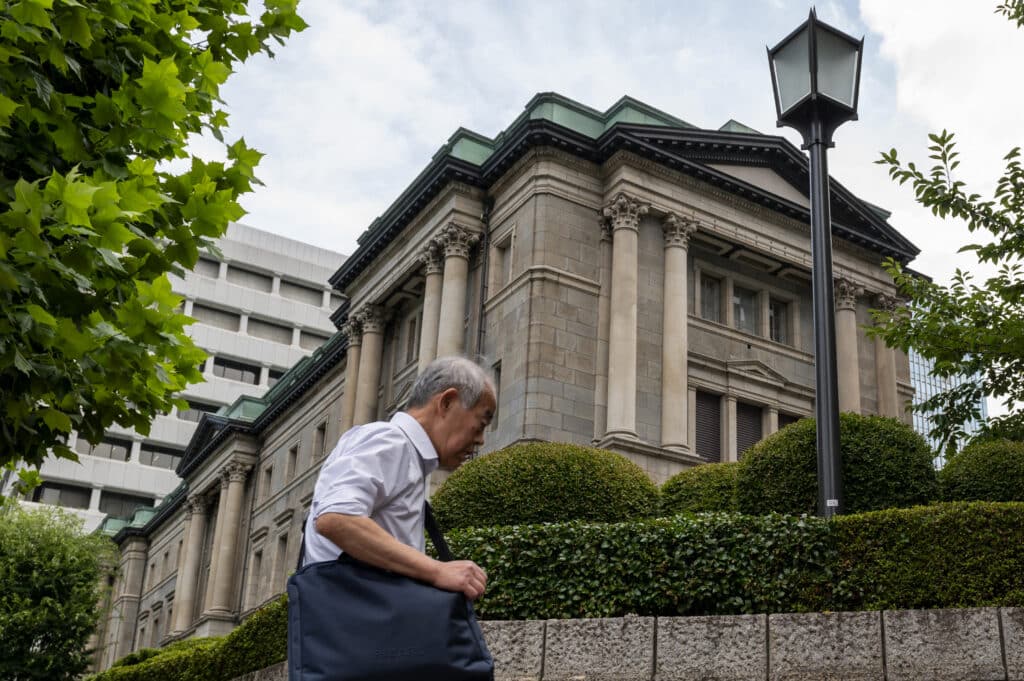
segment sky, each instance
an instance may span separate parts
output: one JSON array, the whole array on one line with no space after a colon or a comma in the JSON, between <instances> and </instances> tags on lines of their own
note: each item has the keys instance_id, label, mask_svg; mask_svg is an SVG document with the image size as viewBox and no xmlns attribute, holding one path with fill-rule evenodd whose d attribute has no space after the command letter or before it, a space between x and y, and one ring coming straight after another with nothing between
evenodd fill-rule
<instances>
[{"instance_id":1,"label":"sky","mask_svg":"<svg viewBox=\"0 0 1024 681\"><path fill-rule=\"evenodd\" d=\"M228 142L241 137L266 155L256 172L265 185L243 199L246 224L348 254L355 250L357 237L394 201L459 126L493 137L511 124L534 94L552 90L603 112L626 94L697 126L714 130L731 118L767 134L780 134L800 145L795 131L776 128L766 51L806 19L810 4L788 0L558 0L377 0L301 0L298 10L310 25L269 58L258 57L239 67L222 91L231 120ZM963 157L957 176L973 191L989 196L1004 166L1002 158L1013 146L1024 145L1024 89L1013 81L1024 61L1024 31L993 11L999 0L829 0L817 4L818 18L865 41L858 119L839 128L829 158L830 175L859 196L893 212L889 222L922 250L911 267L945 283L958 267L980 272L972 256L955 252L974 239L963 224L938 220L914 202L911 189L894 184L877 160L881 151L897 148L901 157L928 168L928 132L955 131ZM198 139L192 148L208 159L223 156L212 140Z\"/></svg>"}]
</instances>

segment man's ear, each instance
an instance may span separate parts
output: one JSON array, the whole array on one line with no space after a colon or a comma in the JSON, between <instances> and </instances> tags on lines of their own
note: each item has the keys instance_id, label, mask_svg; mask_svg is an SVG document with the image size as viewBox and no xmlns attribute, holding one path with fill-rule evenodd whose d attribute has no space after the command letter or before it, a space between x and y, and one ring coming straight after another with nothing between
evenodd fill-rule
<instances>
[{"instance_id":1,"label":"man's ear","mask_svg":"<svg viewBox=\"0 0 1024 681\"><path fill-rule=\"evenodd\" d=\"M446 412L450 409L454 402L454 401L459 399L457 388L449 388L441 393L439 399L439 403L442 413Z\"/></svg>"}]
</instances>

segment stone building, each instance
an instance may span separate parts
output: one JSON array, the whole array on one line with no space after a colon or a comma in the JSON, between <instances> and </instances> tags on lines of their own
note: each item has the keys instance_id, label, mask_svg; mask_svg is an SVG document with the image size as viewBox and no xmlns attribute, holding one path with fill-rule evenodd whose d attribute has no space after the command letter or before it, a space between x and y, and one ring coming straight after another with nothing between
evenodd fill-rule
<instances>
[{"instance_id":1,"label":"stone building","mask_svg":"<svg viewBox=\"0 0 1024 681\"><path fill-rule=\"evenodd\" d=\"M792 143L730 122L718 130L703 130L627 97L602 113L555 94L539 94L510 126L493 140L461 128L361 238L357 249L329 280L344 301L331 316L340 331L260 398L241 398L225 413L204 415L177 471L184 481L155 511L140 514L114 537L121 549L121 570L103 640L101 667L132 650L185 637L224 633L255 608L281 593L298 554L301 524L322 458L347 427L389 415L401 406L419 368L436 356L458 353L485 358L499 382L498 407L485 452L527 439L592 443L621 452L642 466L656 482L702 462L736 460L748 446L794 419L814 412L807 159ZM909 262L919 251L886 222L886 214L833 181L832 205L841 409L907 418L902 406L912 393L907 357L863 336L869 308L894 304L894 288L879 263L886 256Z\"/></svg>"}]
</instances>

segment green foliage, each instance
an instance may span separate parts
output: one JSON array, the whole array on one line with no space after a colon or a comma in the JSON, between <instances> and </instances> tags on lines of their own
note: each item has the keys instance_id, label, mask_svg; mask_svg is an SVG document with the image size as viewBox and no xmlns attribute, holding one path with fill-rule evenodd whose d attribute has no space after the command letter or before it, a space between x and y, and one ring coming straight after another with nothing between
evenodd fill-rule
<instances>
[{"instance_id":1,"label":"green foliage","mask_svg":"<svg viewBox=\"0 0 1024 681\"><path fill-rule=\"evenodd\" d=\"M229 634L220 650L219 659L220 679L233 679L247 673L261 669L285 660L287 650L287 597L282 595L279 599L265 606L251 615L236 629Z\"/></svg>"},{"instance_id":2,"label":"green foliage","mask_svg":"<svg viewBox=\"0 0 1024 681\"><path fill-rule=\"evenodd\" d=\"M663 515L670 515L686 512L724 512L737 511L736 490L739 463L735 462L700 465L677 474L668 480L661 488L661 507Z\"/></svg>"},{"instance_id":3,"label":"green foliage","mask_svg":"<svg viewBox=\"0 0 1024 681\"><path fill-rule=\"evenodd\" d=\"M439 524L445 529L480 526L507 525L584 520L611 522L651 515L656 511L658 491L644 472L636 465L617 453L571 444L538 442L514 445L464 464L445 481L432 500Z\"/></svg>"},{"instance_id":4,"label":"green foliage","mask_svg":"<svg viewBox=\"0 0 1024 681\"><path fill-rule=\"evenodd\" d=\"M607 524L575 522L556 524L465 529L449 533L453 554L478 562L489 575L487 591L474 607L483 619L505 619L610 617L633 613L643 615L684 615L803 611L821 609L834 558L826 520L783 516L746 517L735 514L704 514Z\"/></svg>"},{"instance_id":5,"label":"green foliage","mask_svg":"<svg viewBox=\"0 0 1024 681\"><path fill-rule=\"evenodd\" d=\"M106 537L81 534L81 520L58 509L25 510L10 500L0 504L0 678L16 681L35 679L54 681L76 679L90 664L89 652L86 647L100 615L98 604L106 565L112 564L113 546Z\"/></svg>"},{"instance_id":6,"label":"green foliage","mask_svg":"<svg viewBox=\"0 0 1024 681\"><path fill-rule=\"evenodd\" d=\"M160 650L159 654L147 658L135 664L113 666L104 672L90 677L90 681L222 681L228 681L231 677L221 677L218 671L219 654L225 640L221 638L196 639L189 645L173 646Z\"/></svg>"},{"instance_id":7,"label":"green foliage","mask_svg":"<svg viewBox=\"0 0 1024 681\"><path fill-rule=\"evenodd\" d=\"M837 517L834 522L834 539L839 552L839 561L835 570L841 585L835 592L832 610L859 610L1009 606L1024 606L1024 504L976 502L944 504Z\"/></svg>"},{"instance_id":8,"label":"green foliage","mask_svg":"<svg viewBox=\"0 0 1024 681\"><path fill-rule=\"evenodd\" d=\"M63 443L72 430L94 443L113 422L147 433L152 416L170 411L177 391L201 378L197 368L204 355L183 332L190 320L180 313L166 274L193 268L200 252L244 213L237 200L257 182L253 171L261 155L240 141L226 145L228 162L207 162L188 154L188 136L207 131L222 142L227 121L219 90L237 64L260 52L272 54L268 45L306 27L295 11L296 0L274 0L254 23L243 0L153 0L149 2L24 0L0 6L0 417L4 439L0 464L19 459L37 468L50 449L59 457L76 458Z\"/></svg>"},{"instance_id":9,"label":"green foliage","mask_svg":"<svg viewBox=\"0 0 1024 681\"><path fill-rule=\"evenodd\" d=\"M854 513L927 503L938 498L938 487L933 466L933 453L924 439L909 426L891 418L843 413L840 417L840 451L845 512ZM739 468L737 487L738 506L742 512L759 515L771 512L788 513L815 513L817 505L816 421L806 417L774 433L747 451Z\"/></svg>"},{"instance_id":10,"label":"green foliage","mask_svg":"<svg viewBox=\"0 0 1024 681\"><path fill-rule=\"evenodd\" d=\"M132 666L137 665L151 658L158 656L198 647L209 647L213 641L220 641L222 637L212 637L210 638L190 638L176 641L163 648L142 648L126 655L113 663L112 667Z\"/></svg>"},{"instance_id":11,"label":"green foliage","mask_svg":"<svg viewBox=\"0 0 1024 681\"><path fill-rule=\"evenodd\" d=\"M949 460L939 474L943 497L950 501L965 501L1024 502L1024 442L1005 440L989 440L971 444Z\"/></svg>"},{"instance_id":12,"label":"green foliage","mask_svg":"<svg viewBox=\"0 0 1024 681\"><path fill-rule=\"evenodd\" d=\"M1024 173L1019 146L1005 155L1006 167L990 200L968 191L965 183L954 176L960 162L953 133L929 134L932 168L924 172L913 162L903 163L895 149L882 153L877 163L887 166L892 181L912 185L916 201L938 218L964 221L970 231L990 234L986 241L963 246L960 251L973 251L980 262L992 265L997 273L978 284L971 273L958 269L948 286L926 280L891 259L884 264L908 305L894 310L872 310L875 326L868 332L883 339L887 345L905 350L912 348L934 362L933 375L944 378L967 376L980 377L934 395L913 407L930 416L933 435L940 438L943 449L952 449L965 439L965 423L980 419L979 401L989 395L1003 400L1011 416L1021 413L1019 405L1024 403L1024 290L1020 260L1024 253ZM1024 26L1024 1L1009 0L996 9L1019 27Z\"/></svg>"}]
</instances>

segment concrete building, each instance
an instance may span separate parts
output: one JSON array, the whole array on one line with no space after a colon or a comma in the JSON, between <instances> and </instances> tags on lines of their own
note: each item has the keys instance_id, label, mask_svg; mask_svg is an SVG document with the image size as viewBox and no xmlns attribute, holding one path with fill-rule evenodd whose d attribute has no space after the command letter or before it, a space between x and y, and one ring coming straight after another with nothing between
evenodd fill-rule
<instances>
[{"instance_id":1,"label":"concrete building","mask_svg":"<svg viewBox=\"0 0 1024 681\"><path fill-rule=\"evenodd\" d=\"M220 415L204 414L178 469L183 484L154 511L139 515L114 537L121 549L121 570L102 642L101 667L139 647L227 632L254 609L281 593L298 554L301 519L309 504L320 461L350 425L387 417L402 405L419 368L435 357L457 353L486 359L498 379L498 407L484 452L521 441L544 440L593 444L624 453L658 482L698 463L735 460L752 444L794 418L814 413L807 158L788 141L730 122L718 130L703 130L627 97L603 113L551 93L537 95L507 129L492 140L460 128L358 242L360 246L329 279L345 301L331 316L340 331L310 357L302 360L262 397L241 398ZM878 211L833 180L832 202L841 409L910 419L903 406L912 394L907 356L863 336L869 308L895 304L895 289L880 263L887 255L908 263L918 252Z\"/></svg>"},{"instance_id":2,"label":"concrete building","mask_svg":"<svg viewBox=\"0 0 1024 681\"><path fill-rule=\"evenodd\" d=\"M967 377L943 378L932 375L934 361L926 358L911 349L909 359L911 381L915 391L914 402L920 403L940 393L967 382L975 382L976 379ZM939 439L930 435L932 425L929 419L932 412L923 412L913 411L913 424L915 429L924 436L929 443L938 453L935 459L936 468L941 468L945 463L944 453L939 450ZM988 418L987 402L983 398L978 404L980 419L970 421L964 425L965 434L969 436L979 431L982 425Z\"/></svg>"},{"instance_id":3,"label":"concrete building","mask_svg":"<svg viewBox=\"0 0 1024 681\"><path fill-rule=\"evenodd\" d=\"M171 277L173 291L184 297L184 313L198 320L188 330L195 343L210 354L203 368L206 382L189 386L183 394L191 408L156 418L147 437L119 427L112 428L101 443L94 446L72 434L69 444L78 454L81 462L50 458L41 468L44 484L35 490L30 502L53 504L73 510L84 518L86 532L96 528L106 517L130 518L137 506L154 506L181 482L175 471L202 415L227 406L243 394L260 395L275 384L287 369L325 342L334 330L329 313L342 302L340 296L331 292L325 281L345 259L342 254L234 223L217 243L222 256L202 255L195 269L183 278Z\"/></svg>"}]
</instances>

